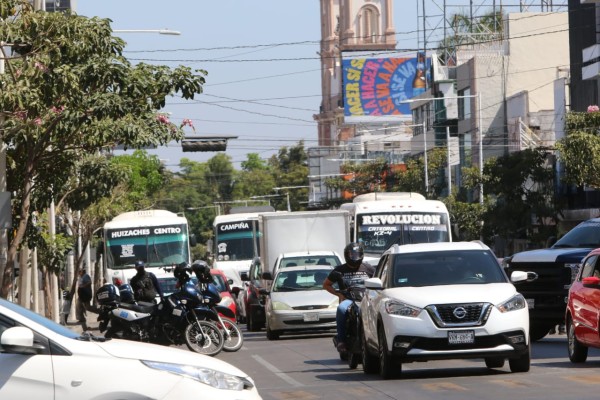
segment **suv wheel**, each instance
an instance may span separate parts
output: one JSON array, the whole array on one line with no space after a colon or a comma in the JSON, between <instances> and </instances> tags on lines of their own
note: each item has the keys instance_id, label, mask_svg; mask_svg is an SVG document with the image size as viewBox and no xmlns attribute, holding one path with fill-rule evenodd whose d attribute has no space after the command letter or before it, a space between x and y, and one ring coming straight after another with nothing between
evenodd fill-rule
<instances>
[{"instance_id":1,"label":"suv wheel","mask_svg":"<svg viewBox=\"0 0 600 400\"><path fill-rule=\"evenodd\" d=\"M378 338L379 362L380 376L384 379L389 379L401 374L401 365L399 362L395 371L394 369L393 360L391 355L388 351L387 347L387 343L385 333L383 327L380 326L378 330Z\"/></svg>"},{"instance_id":2,"label":"suv wheel","mask_svg":"<svg viewBox=\"0 0 600 400\"><path fill-rule=\"evenodd\" d=\"M568 353L570 361L574 363L582 363L586 361L588 354L588 347L585 346L578 341L575 335L575 327L573 321L569 318L567 326Z\"/></svg>"},{"instance_id":3,"label":"suv wheel","mask_svg":"<svg viewBox=\"0 0 600 400\"><path fill-rule=\"evenodd\" d=\"M266 335L268 340L278 340L280 337L281 331L271 330L267 322L266 331Z\"/></svg>"},{"instance_id":4,"label":"suv wheel","mask_svg":"<svg viewBox=\"0 0 600 400\"><path fill-rule=\"evenodd\" d=\"M491 369L496 368L501 368L503 367L505 363L505 359L504 358L496 357L488 357L490 358L485 358L485 363L487 368Z\"/></svg>"},{"instance_id":5,"label":"suv wheel","mask_svg":"<svg viewBox=\"0 0 600 400\"><path fill-rule=\"evenodd\" d=\"M513 359L509 359L509 364L511 372L515 373L522 372L528 372L530 368L530 347L528 347L527 352L518 358Z\"/></svg>"}]
</instances>

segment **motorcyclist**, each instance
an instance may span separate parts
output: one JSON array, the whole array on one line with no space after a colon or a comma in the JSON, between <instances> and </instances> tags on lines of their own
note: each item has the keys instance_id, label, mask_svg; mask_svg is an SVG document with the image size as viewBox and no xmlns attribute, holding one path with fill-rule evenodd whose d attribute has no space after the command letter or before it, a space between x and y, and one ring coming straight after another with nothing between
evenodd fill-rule
<instances>
[{"instance_id":1,"label":"motorcyclist","mask_svg":"<svg viewBox=\"0 0 600 400\"><path fill-rule=\"evenodd\" d=\"M361 244L356 242L351 242L345 247L344 252L345 263L334 268L334 269L325 280L323 284L323 288L339 298L339 303L336 313L337 337L337 350L342 353L347 351L345 340L346 334L346 321L348 317L348 310L352 303L352 299L347 299L344 294L334 288L333 285L336 281L335 276L341 274L346 288L357 287L364 287L364 281L374 275L375 268L369 264L363 261L364 255L364 250Z\"/></svg>"},{"instance_id":2,"label":"motorcyclist","mask_svg":"<svg viewBox=\"0 0 600 400\"><path fill-rule=\"evenodd\" d=\"M162 302L163 299L163 294L157 279L153 273L145 270L145 263L141 260L137 260L134 265L137 272L136 275L131 278L130 282L134 295L135 301L155 302L157 294L158 294Z\"/></svg>"}]
</instances>

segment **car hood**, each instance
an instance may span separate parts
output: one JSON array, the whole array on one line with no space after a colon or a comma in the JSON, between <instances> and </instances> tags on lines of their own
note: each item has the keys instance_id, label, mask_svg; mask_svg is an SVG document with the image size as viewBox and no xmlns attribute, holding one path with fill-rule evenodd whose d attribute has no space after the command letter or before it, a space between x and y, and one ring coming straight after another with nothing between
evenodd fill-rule
<instances>
[{"instance_id":1,"label":"car hood","mask_svg":"<svg viewBox=\"0 0 600 400\"><path fill-rule=\"evenodd\" d=\"M246 377L247 374L230 364L216 358L177 348L124 340L116 339L111 339L104 342L97 342L97 345L112 356L119 358L152 361L204 367L228 373L237 376Z\"/></svg>"},{"instance_id":2,"label":"car hood","mask_svg":"<svg viewBox=\"0 0 600 400\"><path fill-rule=\"evenodd\" d=\"M518 263L527 262L577 262L587 255L594 248L551 248L545 249L533 250L517 253L512 256L510 262L520 262Z\"/></svg>"},{"instance_id":3,"label":"car hood","mask_svg":"<svg viewBox=\"0 0 600 400\"><path fill-rule=\"evenodd\" d=\"M493 284L444 285L439 286L411 287L393 288L384 290L384 296L396 299L416 307L423 308L429 305L434 304L468 303L479 302L491 302L492 304L497 305L509 299L517 292L514 286L509 283L495 283Z\"/></svg>"},{"instance_id":4,"label":"car hood","mask_svg":"<svg viewBox=\"0 0 600 400\"><path fill-rule=\"evenodd\" d=\"M283 302L292 307L296 307L304 305L329 305L337 297L324 290L305 290L301 291L279 292L271 292L270 297L271 301Z\"/></svg>"}]
</instances>

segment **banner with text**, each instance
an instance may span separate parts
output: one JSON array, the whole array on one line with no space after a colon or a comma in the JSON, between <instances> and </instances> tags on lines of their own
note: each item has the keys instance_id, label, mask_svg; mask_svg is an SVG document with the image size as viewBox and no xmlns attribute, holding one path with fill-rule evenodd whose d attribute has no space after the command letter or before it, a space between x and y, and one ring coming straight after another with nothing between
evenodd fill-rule
<instances>
[{"instance_id":1,"label":"banner with text","mask_svg":"<svg viewBox=\"0 0 600 400\"><path fill-rule=\"evenodd\" d=\"M422 53L417 53L417 57L407 58L350 58L342 60L343 78L344 114L346 123L361 122L385 122L397 120L403 117L407 119L411 117L410 105L405 101L425 92L427 88L431 86L430 75L431 60Z\"/></svg>"}]
</instances>

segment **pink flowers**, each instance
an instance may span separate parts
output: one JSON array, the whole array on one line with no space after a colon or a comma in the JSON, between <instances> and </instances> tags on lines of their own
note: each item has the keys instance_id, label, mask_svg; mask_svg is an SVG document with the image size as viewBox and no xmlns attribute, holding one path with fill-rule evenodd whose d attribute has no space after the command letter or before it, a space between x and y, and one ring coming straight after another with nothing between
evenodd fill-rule
<instances>
[{"instance_id":1,"label":"pink flowers","mask_svg":"<svg viewBox=\"0 0 600 400\"><path fill-rule=\"evenodd\" d=\"M596 112L600 111L600 108L596 105L590 105L589 107L588 105L587 112L590 113Z\"/></svg>"},{"instance_id":2,"label":"pink flowers","mask_svg":"<svg viewBox=\"0 0 600 400\"><path fill-rule=\"evenodd\" d=\"M64 109L64 106L59 106L57 107L53 106L52 108L51 106L51 111L56 114L61 114Z\"/></svg>"},{"instance_id":3,"label":"pink flowers","mask_svg":"<svg viewBox=\"0 0 600 400\"><path fill-rule=\"evenodd\" d=\"M188 126L192 128L194 127L193 124L192 120L187 118L185 118L182 123L182 127L184 126Z\"/></svg>"},{"instance_id":4,"label":"pink flowers","mask_svg":"<svg viewBox=\"0 0 600 400\"><path fill-rule=\"evenodd\" d=\"M158 114L157 117L157 121L164 124L169 124L170 122L167 115L163 114Z\"/></svg>"}]
</instances>

